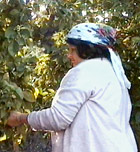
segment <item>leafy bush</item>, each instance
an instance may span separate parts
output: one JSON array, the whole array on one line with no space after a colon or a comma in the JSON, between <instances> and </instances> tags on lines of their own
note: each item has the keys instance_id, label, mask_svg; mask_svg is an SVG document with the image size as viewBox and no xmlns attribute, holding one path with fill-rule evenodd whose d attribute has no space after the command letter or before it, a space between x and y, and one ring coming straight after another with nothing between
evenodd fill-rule
<instances>
[{"instance_id":1,"label":"leafy bush","mask_svg":"<svg viewBox=\"0 0 140 152\"><path fill-rule=\"evenodd\" d=\"M1 135L0 141L9 140L14 140L14 149L16 150L21 141L26 139L26 134L28 130L27 126L16 128L8 128L5 124L10 111L15 110L23 112L29 112L33 110L43 109L50 106L53 97L58 87L63 76L70 67L70 65L66 57L67 49L65 40L65 36L71 27L77 23L86 22L101 22L112 26L117 29L117 43L115 47L120 54L121 55L124 67L129 78L132 83L132 88L130 92L133 106L133 110L131 122L135 131L138 141L140 140L140 114L139 110L140 106L140 38L140 15L139 11L140 5L138 0L129 1L131 0L100 0L96 1L90 0L56 0L58 1L52 0L48 1L42 0L31 1L26 4L21 0L2 0L0 3L0 137Z\"/></svg>"}]
</instances>

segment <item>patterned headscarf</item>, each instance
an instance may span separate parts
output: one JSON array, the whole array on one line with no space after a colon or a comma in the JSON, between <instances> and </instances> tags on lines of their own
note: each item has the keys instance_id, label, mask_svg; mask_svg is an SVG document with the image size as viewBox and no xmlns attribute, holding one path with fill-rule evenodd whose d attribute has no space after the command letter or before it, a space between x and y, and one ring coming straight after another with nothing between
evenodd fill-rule
<instances>
[{"instance_id":1,"label":"patterned headscarf","mask_svg":"<svg viewBox=\"0 0 140 152\"><path fill-rule=\"evenodd\" d=\"M112 47L114 44L116 40L115 35L116 37L116 30L110 26L104 24L94 23L82 23L73 27L69 32L67 36L67 38L75 39L83 41L89 43L102 46L102 45L107 47L110 53L111 63L114 71L122 87L126 87L126 88L130 89L131 85L131 84L127 78L124 71L119 55L118 56L117 52L113 51Z\"/></svg>"},{"instance_id":2,"label":"patterned headscarf","mask_svg":"<svg viewBox=\"0 0 140 152\"><path fill-rule=\"evenodd\" d=\"M84 41L95 44L108 46L112 46L116 40L115 38L116 34L116 30L109 26L103 24L87 23L83 23L79 24L73 27L68 34L67 37L70 38L76 39Z\"/></svg>"}]
</instances>

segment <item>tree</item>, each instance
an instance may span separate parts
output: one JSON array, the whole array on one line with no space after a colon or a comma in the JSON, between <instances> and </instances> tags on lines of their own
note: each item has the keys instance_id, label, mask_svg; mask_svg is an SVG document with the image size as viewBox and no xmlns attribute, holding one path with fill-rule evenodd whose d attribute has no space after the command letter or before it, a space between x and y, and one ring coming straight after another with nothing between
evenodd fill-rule
<instances>
[{"instance_id":1,"label":"tree","mask_svg":"<svg viewBox=\"0 0 140 152\"><path fill-rule=\"evenodd\" d=\"M136 133L137 138L140 143L140 114L139 110L140 106L140 69L140 55L139 51L140 47L140 7L139 0L114 0L82 0L84 1L76 0L46 0L26 1L26 3L21 0L4 0L0 2L0 71L0 136L1 136L0 140L9 140L14 139L15 150L23 139L25 138L27 127L10 129L5 126L8 115L11 110L17 110L23 112L27 112L44 108L50 106L52 98L56 91L62 78L70 66L66 58L67 49L65 39L66 34L73 25L83 22L101 22L112 26L117 29L117 42L115 48L119 51L127 74L132 84L132 88L130 92L133 105L133 113L131 123Z\"/></svg>"}]
</instances>

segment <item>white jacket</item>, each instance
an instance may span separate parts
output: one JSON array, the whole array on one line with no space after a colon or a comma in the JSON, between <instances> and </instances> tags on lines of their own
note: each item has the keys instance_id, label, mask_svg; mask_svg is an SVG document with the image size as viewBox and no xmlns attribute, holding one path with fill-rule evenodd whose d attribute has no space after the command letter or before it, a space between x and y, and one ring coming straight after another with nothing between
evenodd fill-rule
<instances>
[{"instance_id":1,"label":"white jacket","mask_svg":"<svg viewBox=\"0 0 140 152\"><path fill-rule=\"evenodd\" d=\"M96 59L86 60L79 64L75 67L68 71L68 72L63 79L59 88L54 98L51 108L45 109L41 111L36 112L32 112L28 117L28 121L31 127L40 130L48 130L53 131L52 136L52 144L53 152L137 152L137 148L133 133L129 123L131 111L131 104L129 96L127 89L122 89L120 84L113 70L111 63L106 59Z\"/></svg>"}]
</instances>

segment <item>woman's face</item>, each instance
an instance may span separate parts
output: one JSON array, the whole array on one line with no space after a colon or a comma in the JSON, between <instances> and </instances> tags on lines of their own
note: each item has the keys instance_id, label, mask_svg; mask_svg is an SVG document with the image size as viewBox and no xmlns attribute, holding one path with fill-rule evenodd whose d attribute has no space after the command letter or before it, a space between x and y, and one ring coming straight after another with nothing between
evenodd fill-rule
<instances>
[{"instance_id":1,"label":"woman's face","mask_svg":"<svg viewBox=\"0 0 140 152\"><path fill-rule=\"evenodd\" d=\"M80 58L78 55L76 51L77 48L76 47L72 45L68 45L69 49L68 55L67 56L70 60L72 64L73 67L77 65L83 61L85 59Z\"/></svg>"}]
</instances>

